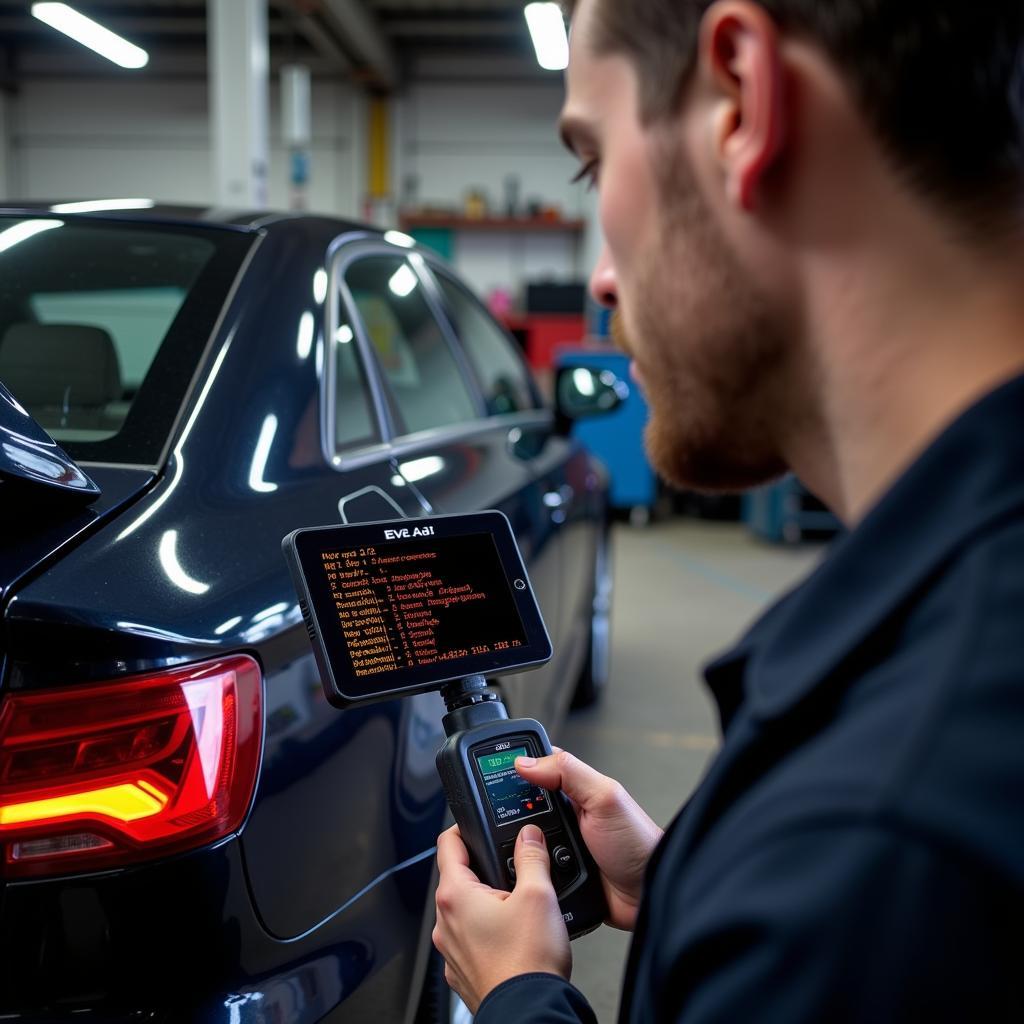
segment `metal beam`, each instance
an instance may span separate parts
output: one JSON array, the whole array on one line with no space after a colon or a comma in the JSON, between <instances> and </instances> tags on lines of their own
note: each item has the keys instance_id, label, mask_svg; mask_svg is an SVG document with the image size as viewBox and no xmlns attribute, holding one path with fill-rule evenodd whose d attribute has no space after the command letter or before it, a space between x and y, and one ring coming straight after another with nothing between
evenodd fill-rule
<instances>
[{"instance_id":1,"label":"metal beam","mask_svg":"<svg viewBox=\"0 0 1024 1024\"><path fill-rule=\"evenodd\" d=\"M106 79L123 82L139 72L126 72L86 51L80 55L66 55L49 51L33 51L21 50L18 55L18 64L10 80L12 84L30 79L47 78L73 78ZM158 78L175 79L207 79L209 70L207 54L199 49L163 50L157 48L151 54L151 59L144 72L147 80ZM339 78L343 75L336 63L319 56L302 56L302 63L309 66L315 77ZM270 68L272 74L276 74L282 65L292 62L279 55L271 59Z\"/></svg>"},{"instance_id":2,"label":"metal beam","mask_svg":"<svg viewBox=\"0 0 1024 1024\"><path fill-rule=\"evenodd\" d=\"M333 65L337 71L348 73L352 68L352 62L338 42L324 27L322 23L310 12L310 3L297 0L271 0L271 4L281 13L282 20L277 24L281 30L295 31L302 36L318 54Z\"/></svg>"},{"instance_id":3,"label":"metal beam","mask_svg":"<svg viewBox=\"0 0 1024 1024\"><path fill-rule=\"evenodd\" d=\"M384 24L388 35L396 37L431 38L436 37L453 38L495 38L515 41L515 34L520 28L520 22L523 22L522 34L526 32L524 19L509 19L505 20L464 18L454 19L436 19L423 17L388 19Z\"/></svg>"},{"instance_id":4,"label":"metal beam","mask_svg":"<svg viewBox=\"0 0 1024 1024\"><path fill-rule=\"evenodd\" d=\"M400 78L398 61L390 42L374 16L360 0L322 0L323 11L333 23L343 44L351 54L355 63L365 67L371 83L388 90L397 88Z\"/></svg>"}]
</instances>

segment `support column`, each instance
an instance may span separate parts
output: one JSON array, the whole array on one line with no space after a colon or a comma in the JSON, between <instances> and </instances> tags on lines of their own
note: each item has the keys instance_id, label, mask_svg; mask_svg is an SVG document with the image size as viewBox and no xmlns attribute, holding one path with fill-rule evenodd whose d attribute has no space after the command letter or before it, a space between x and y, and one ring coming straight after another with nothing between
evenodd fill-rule
<instances>
[{"instance_id":1,"label":"support column","mask_svg":"<svg viewBox=\"0 0 1024 1024\"><path fill-rule=\"evenodd\" d=\"M207 0L209 85L214 200L221 205L239 207L266 207L268 203L268 89L269 58L268 49L267 0Z\"/></svg>"},{"instance_id":2,"label":"support column","mask_svg":"<svg viewBox=\"0 0 1024 1024\"><path fill-rule=\"evenodd\" d=\"M391 185L391 158L392 136L391 102L388 97L379 95L370 97L367 115L367 182L368 188L366 218L379 226L392 226L395 218L394 198Z\"/></svg>"}]
</instances>

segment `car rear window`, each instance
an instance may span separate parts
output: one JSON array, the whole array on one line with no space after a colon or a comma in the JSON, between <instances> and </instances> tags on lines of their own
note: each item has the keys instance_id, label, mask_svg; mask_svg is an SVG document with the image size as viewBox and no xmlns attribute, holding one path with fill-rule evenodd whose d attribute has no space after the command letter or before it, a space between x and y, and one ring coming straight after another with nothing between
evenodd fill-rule
<instances>
[{"instance_id":1,"label":"car rear window","mask_svg":"<svg viewBox=\"0 0 1024 1024\"><path fill-rule=\"evenodd\" d=\"M0 380L43 427L79 461L152 464L159 460L212 330L253 236L238 231L84 219L0 217Z\"/></svg>"}]
</instances>

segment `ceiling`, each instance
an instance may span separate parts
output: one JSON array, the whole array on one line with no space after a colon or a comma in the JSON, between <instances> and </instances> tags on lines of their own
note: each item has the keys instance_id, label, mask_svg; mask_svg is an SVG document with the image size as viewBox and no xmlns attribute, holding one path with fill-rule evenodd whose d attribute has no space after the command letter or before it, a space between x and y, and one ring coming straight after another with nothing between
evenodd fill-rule
<instances>
[{"instance_id":1,"label":"ceiling","mask_svg":"<svg viewBox=\"0 0 1024 1024\"><path fill-rule=\"evenodd\" d=\"M348 76L372 88L395 89L404 77L444 77L447 69L455 77L464 77L474 65L489 77L544 76L537 66L522 10L527 0L269 0L268 21L272 69L289 62L307 63L316 75ZM206 74L206 0L71 0L73 6L150 52L147 75L177 77ZM0 0L0 85L15 86L23 78L59 75L122 76L126 73L30 16L28 0ZM233 5L242 0L225 0Z\"/></svg>"}]
</instances>

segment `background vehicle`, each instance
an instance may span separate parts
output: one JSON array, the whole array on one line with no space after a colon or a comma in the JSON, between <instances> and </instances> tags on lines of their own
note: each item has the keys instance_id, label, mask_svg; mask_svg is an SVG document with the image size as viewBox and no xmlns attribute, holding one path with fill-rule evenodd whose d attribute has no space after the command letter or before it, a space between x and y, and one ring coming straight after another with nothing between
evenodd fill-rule
<instances>
[{"instance_id":1,"label":"background vehicle","mask_svg":"<svg viewBox=\"0 0 1024 1024\"><path fill-rule=\"evenodd\" d=\"M537 716L556 728L581 680L583 693L595 693L586 665L601 667L607 610L605 473L556 426L511 342L444 264L405 238L326 218L257 214L218 218L204 210L158 208L135 215L58 215L44 208L0 211L0 378L16 400L2 409L6 429L20 416L45 428L103 492L92 504L63 500L46 486L0 484L5 528L0 554L2 694L0 698L0 1010L6 1019L49 1020L89 1009L102 1021L401 1021L415 1013L429 961L434 841L447 813L433 761L443 708L436 693L342 713L326 705L279 544L297 526L495 508L508 515L527 560L557 653L545 670L501 682L511 712Z\"/></svg>"}]
</instances>

